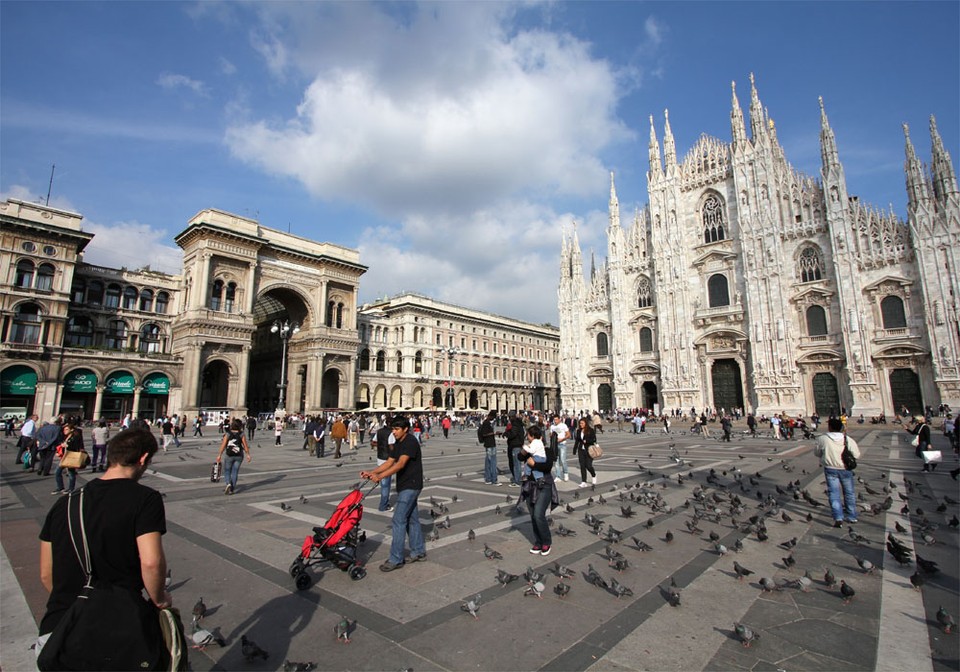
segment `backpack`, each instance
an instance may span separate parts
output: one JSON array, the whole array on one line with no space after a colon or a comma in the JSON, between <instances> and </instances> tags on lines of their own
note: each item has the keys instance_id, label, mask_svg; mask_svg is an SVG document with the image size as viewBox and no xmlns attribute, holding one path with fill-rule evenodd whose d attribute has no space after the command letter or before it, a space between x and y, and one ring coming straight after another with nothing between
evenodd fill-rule
<instances>
[{"instance_id":1,"label":"backpack","mask_svg":"<svg viewBox=\"0 0 960 672\"><path fill-rule=\"evenodd\" d=\"M235 457L241 455L242 451L242 435L232 432L228 434L228 439L225 451L228 456Z\"/></svg>"},{"instance_id":2,"label":"backpack","mask_svg":"<svg viewBox=\"0 0 960 672\"><path fill-rule=\"evenodd\" d=\"M477 439L479 443L484 444L485 440L483 433L483 427L485 423L482 422L478 427L477 432Z\"/></svg>"}]
</instances>

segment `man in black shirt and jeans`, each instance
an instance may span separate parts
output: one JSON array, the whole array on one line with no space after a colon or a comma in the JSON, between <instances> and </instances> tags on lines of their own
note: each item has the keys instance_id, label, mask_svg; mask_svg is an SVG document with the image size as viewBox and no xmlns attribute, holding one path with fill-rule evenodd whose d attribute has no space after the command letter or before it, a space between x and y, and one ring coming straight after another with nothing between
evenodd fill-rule
<instances>
[{"instance_id":1,"label":"man in black shirt and jeans","mask_svg":"<svg viewBox=\"0 0 960 672\"><path fill-rule=\"evenodd\" d=\"M522 421L516 412L510 412L508 424L504 434L507 442L508 464L512 474L512 480L509 487L520 487L520 480L521 462L516 456L523 447L525 436L525 429Z\"/></svg>"},{"instance_id":2,"label":"man in black shirt and jeans","mask_svg":"<svg viewBox=\"0 0 960 672\"><path fill-rule=\"evenodd\" d=\"M360 477L380 483L384 478L397 474L397 498L394 509L392 528L392 542L388 560L379 566L381 571L388 572L402 567L405 561L404 556L405 537L409 534L410 544L410 556L408 562L415 562L426 559L425 543L419 519L418 498L423 486L422 456L419 442L409 432L410 426L408 420L400 415L391 421L391 430L395 443L386 462L371 472L361 471Z\"/></svg>"}]
</instances>

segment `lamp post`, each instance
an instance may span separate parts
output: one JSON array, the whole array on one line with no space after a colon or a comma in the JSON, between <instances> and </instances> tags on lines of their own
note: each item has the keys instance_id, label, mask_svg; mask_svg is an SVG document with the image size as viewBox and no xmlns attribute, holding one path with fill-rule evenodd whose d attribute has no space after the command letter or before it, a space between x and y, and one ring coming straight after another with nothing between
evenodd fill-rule
<instances>
[{"instance_id":1,"label":"lamp post","mask_svg":"<svg viewBox=\"0 0 960 672\"><path fill-rule=\"evenodd\" d=\"M278 405L275 414L277 416L282 416L285 412L285 396L287 385L287 354L289 339L300 330L299 323L285 319L281 322L276 319L271 327L271 333L278 334L282 342L282 352L281 375L280 383L278 384L279 394Z\"/></svg>"},{"instance_id":2,"label":"lamp post","mask_svg":"<svg viewBox=\"0 0 960 672\"><path fill-rule=\"evenodd\" d=\"M449 380L447 384L448 388L446 395L446 406L448 410L454 408L455 402L455 398L453 376L453 368L455 357L464 351L456 346L440 346L439 351L447 357L448 361Z\"/></svg>"}]
</instances>

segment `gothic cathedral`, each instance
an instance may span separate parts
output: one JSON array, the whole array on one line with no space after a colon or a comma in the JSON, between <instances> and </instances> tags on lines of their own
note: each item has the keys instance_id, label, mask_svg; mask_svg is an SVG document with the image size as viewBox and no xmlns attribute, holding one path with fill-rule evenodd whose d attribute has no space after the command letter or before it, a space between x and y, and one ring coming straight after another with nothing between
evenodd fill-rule
<instances>
[{"instance_id":1,"label":"gothic cathedral","mask_svg":"<svg viewBox=\"0 0 960 672\"><path fill-rule=\"evenodd\" d=\"M932 161L929 169L918 159L906 125L907 221L849 197L836 142L821 100L821 179L801 174L787 162L772 120L763 109L751 74L749 136L733 84L730 143L703 135L679 163L668 115L664 121L663 157L651 116L647 205L624 230L612 175L606 262L585 277L577 230L563 237L559 289L561 406L568 409L664 408L740 408L757 413L825 414L842 410L868 417L947 404L960 409L960 251L960 196L954 167L931 116Z\"/></svg>"}]
</instances>

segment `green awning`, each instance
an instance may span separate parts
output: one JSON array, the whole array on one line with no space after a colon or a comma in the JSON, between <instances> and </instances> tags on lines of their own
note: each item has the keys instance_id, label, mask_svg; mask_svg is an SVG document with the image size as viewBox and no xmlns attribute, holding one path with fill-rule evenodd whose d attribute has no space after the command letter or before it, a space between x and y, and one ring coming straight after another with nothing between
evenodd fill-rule
<instances>
[{"instance_id":1,"label":"green awning","mask_svg":"<svg viewBox=\"0 0 960 672\"><path fill-rule=\"evenodd\" d=\"M144 392L148 394L161 395L165 395L169 393L170 384L169 379L165 374L159 373L152 373L144 378L143 383Z\"/></svg>"},{"instance_id":2,"label":"green awning","mask_svg":"<svg viewBox=\"0 0 960 672\"><path fill-rule=\"evenodd\" d=\"M68 373L65 378L63 383L65 392L78 393L95 393L98 380L97 374L87 369L77 369Z\"/></svg>"},{"instance_id":3,"label":"green awning","mask_svg":"<svg viewBox=\"0 0 960 672\"><path fill-rule=\"evenodd\" d=\"M106 393L111 394L134 394L135 381L133 375L125 371L119 371L109 375L106 380Z\"/></svg>"},{"instance_id":4,"label":"green awning","mask_svg":"<svg viewBox=\"0 0 960 672\"><path fill-rule=\"evenodd\" d=\"M0 393L7 395L33 396L36 392L37 376L33 369L24 365L16 365L5 368L0 375Z\"/></svg>"}]
</instances>

